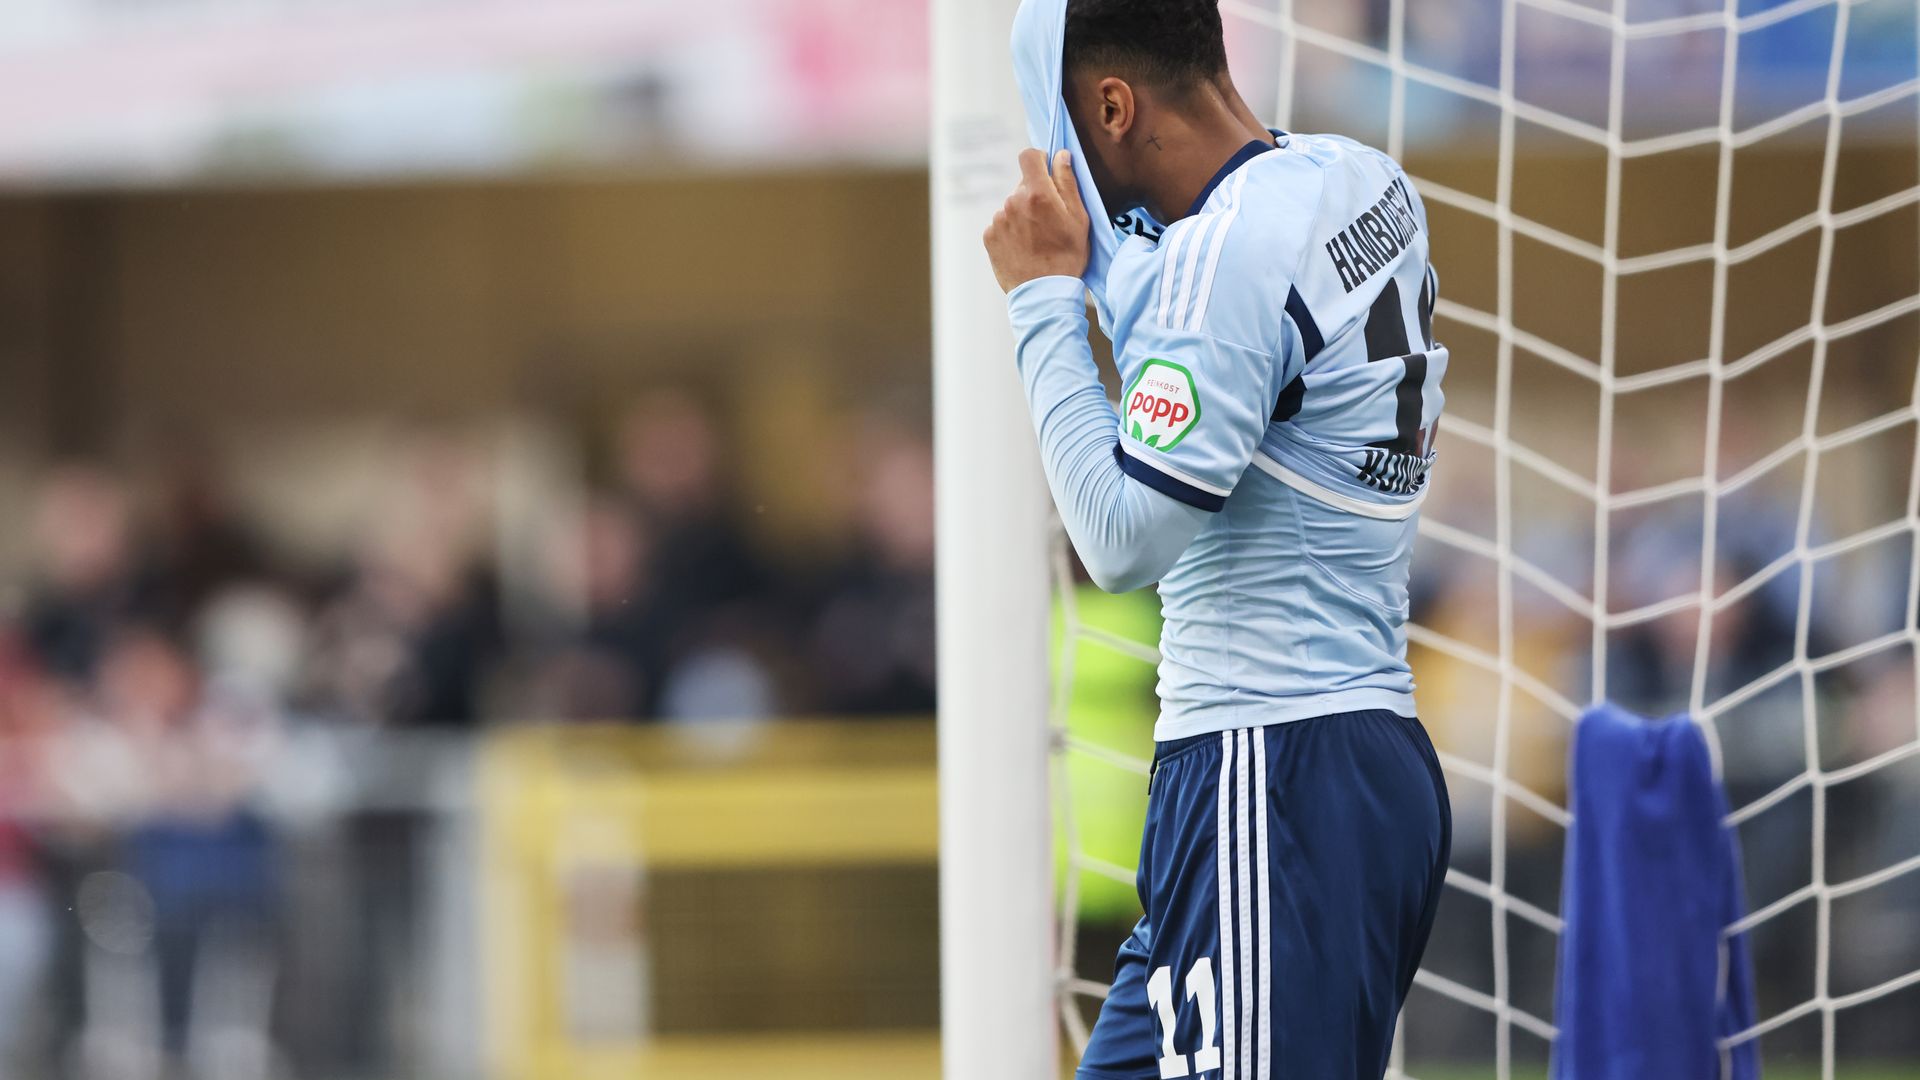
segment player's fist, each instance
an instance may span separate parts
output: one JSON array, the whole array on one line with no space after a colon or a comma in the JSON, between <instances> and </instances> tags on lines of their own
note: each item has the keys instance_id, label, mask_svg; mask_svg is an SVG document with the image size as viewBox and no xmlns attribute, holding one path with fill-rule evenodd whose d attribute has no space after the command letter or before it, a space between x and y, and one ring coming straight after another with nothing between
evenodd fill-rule
<instances>
[{"instance_id":1,"label":"player's fist","mask_svg":"<svg viewBox=\"0 0 1920 1080\"><path fill-rule=\"evenodd\" d=\"M1019 155L1022 180L996 215L983 237L997 281L1004 292L1039 277L1059 275L1080 277L1087 266L1089 221L1081 200L1068 151L1055 154L1050 175L1043 151L1028 148Z\"/></svg>"}]
</instances>

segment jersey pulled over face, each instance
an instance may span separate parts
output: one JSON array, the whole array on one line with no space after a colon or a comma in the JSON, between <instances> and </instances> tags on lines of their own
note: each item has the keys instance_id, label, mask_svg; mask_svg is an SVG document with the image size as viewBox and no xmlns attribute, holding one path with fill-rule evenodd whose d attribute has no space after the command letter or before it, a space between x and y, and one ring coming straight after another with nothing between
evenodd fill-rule
<instances>
[{"instance_id":1,"label":"jersey pulled over face","mask_svg":"<svg viewBox=\"0 0 1920 1080\"><path fill-rule=\"evenodd\" d=\"M1164 613L1158 739L1363 709L1414 714L1412 677L1405 659L1409 564L1418 509L1427 487L1448 352L1431 338L1437 280L1429 265L1425 208L1399 166L1377 151L1340 136L1282 134L1272 143L1252 142L1223 168L1189 215L1162 233L1130 229L1114 255L1104 298L1123 387L1119 454L1131 478L1214 516L1160 584Z\"/></svg>"}]
</instances>

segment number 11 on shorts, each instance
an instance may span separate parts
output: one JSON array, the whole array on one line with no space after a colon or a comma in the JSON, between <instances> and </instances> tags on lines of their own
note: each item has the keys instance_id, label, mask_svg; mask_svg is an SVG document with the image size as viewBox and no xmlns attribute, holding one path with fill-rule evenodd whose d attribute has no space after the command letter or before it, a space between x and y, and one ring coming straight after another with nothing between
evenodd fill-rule
<instances>
[{"instance_id":1,"label":"number 11 on shorts","mask_svg":"<svg viewBox=\"0 0 1920 1080\"><path fill-rule=\"evenodd\" d=\"M1175 1049L1177 1018L1173 994L1171 966L1162 966L1155 970L1146 985L1148 1000L1157 1013L1161 1034L1161 1056L1158 1062L1161 1080L1171 1080L1219 1068L1221 1064L1220 1050L1216 1040L1218 1020L1213 964L1210 957L1202 957L1194 962L1185 979L1185 998L1190 1001L1197 1000L1202 1025L1201 1048L1193 1053L1190 1071L1187 1056Z\"/></svg>"}]
</instances>

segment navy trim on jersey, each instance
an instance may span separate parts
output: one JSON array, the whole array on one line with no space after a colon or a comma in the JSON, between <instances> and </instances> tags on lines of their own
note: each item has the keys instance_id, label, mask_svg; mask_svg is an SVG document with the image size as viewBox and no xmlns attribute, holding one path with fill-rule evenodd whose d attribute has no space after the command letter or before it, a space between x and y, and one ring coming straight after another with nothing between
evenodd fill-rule
<instances>
[{"instance_id":1,"label":"navy trim on jersey","mask_svg":"<svg viewBox=\"0 0 1920 1080\"><path fill-rule=\"evenodd\" d=\"M1277 401L1271 417L1272 422L1286 422L1298 414L1303 405L1305 388L1303 376L1297 376L1282 389Z\"/></svg>"},{"instance_id":2,"label":"navy trim on jersey","mask_svg":"<svg viewBox=\"0 0 1920 1080\"><path fill-rule=\"evenodd\" d=\"M1301 336L1305 363L1311 363L1323 349L1325 344L1323 336L1298 290L1295 286L1290 289L1284 308L1288 316L1292 318Z\"/></svg>"},{"instance_id":3,"label":"navy trim on jersey","mask_svg":"<svg viewBox=\"0 0 1920 1080\"><path fill-rule=\"evenodd\" d=\"M1164 473L1126 453L1123 445L1115 444L1115 454L1123 472L1128 476L1159 492L1195 508L1210 512L1219 512L1224 506L1227 497L1203 490Z\"/></svg>"},{"instance_id":4,"label":"navy trim on jersey","mask_svg":"<svg viewBox=\"0 0 1920 1080\"><path fill-rule=\"evenodd\" d=\"M1205 185L1187 212L1187 217L1200 213L1209 197L1224 180L1245 163L1260 154L1277 148L1277 143L1270 141L1251 140L1236 152Z\"/></svg>"},{"instance_id":5,"label":"navy trim on jersey","mask_svg":"<svg viewBox=\"0 0 1920 1080\"><path fill-rule=\"evenodd\" d=\"M1422 287L1417 309L1423 346L1430 349L1435 347L1432 330L1432 317L1437 284L1435 273L1429 263L1422 280Z\"/></svg>"}]
</instances>

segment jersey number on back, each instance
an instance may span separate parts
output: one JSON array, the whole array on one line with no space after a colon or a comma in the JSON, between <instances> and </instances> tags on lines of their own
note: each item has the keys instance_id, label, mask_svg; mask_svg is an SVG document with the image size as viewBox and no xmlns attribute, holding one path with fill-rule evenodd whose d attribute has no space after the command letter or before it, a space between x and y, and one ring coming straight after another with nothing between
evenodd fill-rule
<instances>
[{"instance_id":1,"label":"jersey number on back","mask_svg":"<svg viewBox=\"0 0 1920 1080\"><path fill-rule=\"evenodd\" d=\"M1432 317L1436 296L1436 280L1430 265L1424 272L1413 316L1420 334L1420 351L1414 351L1408 338L1406 313L1396 279L1387 278L1369 311L1364 329L1368 363L1399 362L1403 370L1395 388L1395 434L1390 438L1369 443L1358 478L1368 485L1393 494L1408 495L1417 492L1424 484L1431 459L1432 427L1422 425L1428 364L1427 350L1433 348ZM1301 331L1306 363L1310 364L1324 343L1296 291L1289 294L1288 312ZM1280 394L1271 418L1275 422L1287 422L1300 412L1306 391L1304 374L1293 379Z\"/></svg>"},{"instance_id":2,"label":"jersey number on back","mask_svg":"<svg viewBox=\"0 0 1920 1080\"><path fill-rule=\"evenodd\" d=\"M1413 351L1408 339L1400 292L1396 280L1388 278L1370 310L1365 328L1368 362L1402 360L1404 373L1396 389L1396 435L1370 445L1401 453L1424 455L1426 432L1422 426L1424 388L1427 372L1426 351ZM1414 315L1422 337L1421 350L1432 348L1431 327L1433 303L1432 274L1430 269L1423 275L1422 285Z\"/></svg>"},{"instance_id":3,"label":"jersey number on back","mask_svg":"<svg viewBox=\"0 0 1920 1080\"><path fill-rule=\"evenodd\" d=\"M1424 393L1428 370L1427 350L1433 347L1431 325L1436 280L1430 266L1424 271L1414 317L1421 336L1420 351L1413 350L1407 337L1407 321L1396 280L1388 278L1369 312L1365 333L1369 363L1399 361L1404 369L1395 390L1396 412L1394 437L1370 443L1358 478L1370 486L1390 494L1412 495L1424 487L1430 462L1432 428L1423 426Z\"/></svg>"}]
</instances>

